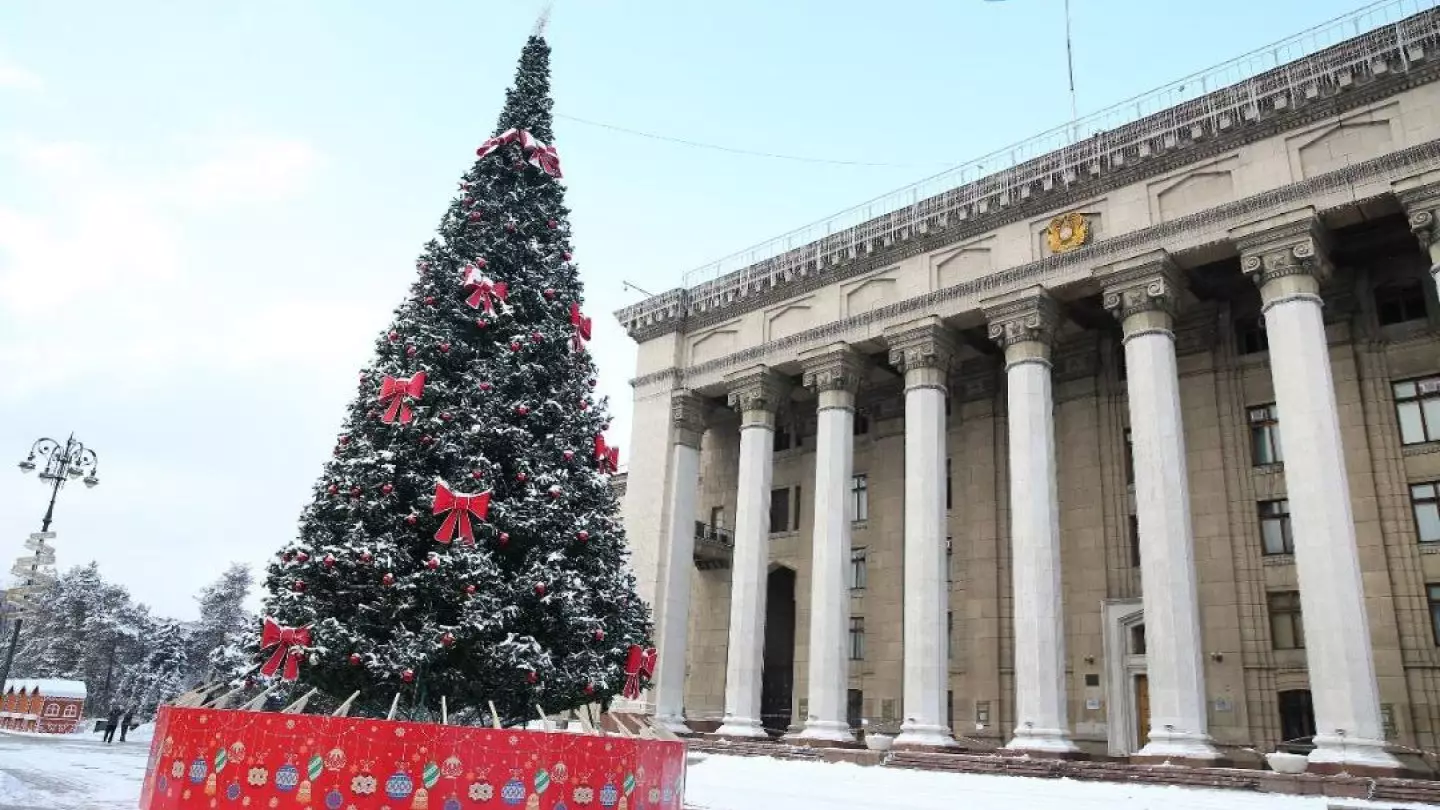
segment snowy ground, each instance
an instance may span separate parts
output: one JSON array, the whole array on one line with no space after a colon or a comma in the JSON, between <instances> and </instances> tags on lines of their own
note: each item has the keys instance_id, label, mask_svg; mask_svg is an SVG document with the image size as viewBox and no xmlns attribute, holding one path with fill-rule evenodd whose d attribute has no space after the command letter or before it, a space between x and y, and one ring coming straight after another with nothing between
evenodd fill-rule
<instances>
[{"instance_id":1,"label":"snowy ground","mask_svg":"<svg viewBox=\"0 0 1440 810\"><path fill-rule=\"evenodd\" d=\"M1125 785L956 774L739 757L695 755L687 776L686 807L702 810L880 810L902 807L912 810L1012 810L1019 808L1078 810L1326 810L1330 808L1383 808L1422 807L1418 805L1375 804L1308 797L1268 796L1229 791L1209 791L1146 785ZM149 741L139 740L106 746L92 735L47 737L0 732L0 810L131 810L136 807Z\"/></svg>"}]
</instances>

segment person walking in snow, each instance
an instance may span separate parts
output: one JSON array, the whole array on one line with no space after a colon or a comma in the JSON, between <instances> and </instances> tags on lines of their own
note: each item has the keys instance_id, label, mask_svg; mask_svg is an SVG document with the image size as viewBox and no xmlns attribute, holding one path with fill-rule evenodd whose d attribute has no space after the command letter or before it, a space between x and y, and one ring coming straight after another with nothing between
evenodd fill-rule
<instances>
[{"instance_id":1,"label":"person walking in snow","mask_svg":"<svg viewBox=\"0 0 1440 810\"><path fill-rule=\"evenodd\" d=\"M108 714L104 732L103 741L107 744L112 743L118 725L122 715L121 710L117 707L112 707Z\"/></svg>"},{"instance_id":2,"label":"person walking in snow","mask_svg":"<svg viewBox=\"0 0 1440 810\"><path fill-rule=\"evenodd\" d=\"M127 731L131 728L134 711L134 707L127 707L124 712L120 728L120 742L125 742Z\"/></svg>"}]
</instances>

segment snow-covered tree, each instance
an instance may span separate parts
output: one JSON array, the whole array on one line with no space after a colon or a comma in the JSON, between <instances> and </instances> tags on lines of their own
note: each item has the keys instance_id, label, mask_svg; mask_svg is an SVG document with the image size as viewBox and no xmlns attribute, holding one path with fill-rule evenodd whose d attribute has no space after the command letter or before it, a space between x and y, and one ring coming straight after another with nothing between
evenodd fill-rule
<instances>
[{"instance_id":1,"label":"snow-covered tree","mask_svg":"<svg viewBox=\"0 0 1440 810\"><path fill-rule=\"evenodd\" d=\"M188 626L174 619L163 619L156 622L144 656L126 672L110 704L125 708L133 708L142 716L151 716L159 704L171 700L193 685L189 652L193 643Z\"/></svg>"},{"instance_id":2,"label":"snow-covered tree","mask_svg":"<svg viewBox=\"0 0 1440 810\"><path fill-rule=\"evenodd\" d=\"M245 607L254 580L249 565L234 563L226 569L216 581L202 589L197 597L200 618L191 629L189 659L193 669L190 679L197 681L234 678L249 665L249 652L245 649L258 619Z\"/></svg>"},{"instance_id":3,"label":"snow-covered tree","mask_svg":"<svg viewBox=\"0 0 1440 810\"><path fill-rule=\"evenodd\" d=\"M493 700L505 721L533 718L537 703L552 712L608 700L623 689L628 648L648 644L649 616L624 565L627 549L609 476L616 460L602 438L609 421L604 403L593 398L596 369L586 346L590 329L575 263L552 131L548 45L538 36L528 40L493 137L482 146L418 264L419 276L375 350L334 451L302 517L299 538L286 546L266 571L267 612L287 628L309 627L310 643L300 667L300 680L340 699L359 689L363 706L386 708L397 689L407 692L409 705L433 712L445 696L451 707L480 707Z\"/></svg>"}]
</instances>

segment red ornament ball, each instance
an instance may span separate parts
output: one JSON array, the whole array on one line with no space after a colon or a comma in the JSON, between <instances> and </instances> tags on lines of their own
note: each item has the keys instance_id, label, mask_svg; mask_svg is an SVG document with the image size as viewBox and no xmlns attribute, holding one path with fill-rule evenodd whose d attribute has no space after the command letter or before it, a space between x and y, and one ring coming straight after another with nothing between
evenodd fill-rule
<instances>
[{"instance_id":1,"label":"red ornament ball","mask_svg":"<svg viewBox=\"0 0 1440 810\"><path fill-rule=\"evenodd\" d=\"M292 583L292 590L298 593L303 593L306 589L306 583L302 580L297 580Z\"/></svg>"},{"instance_id":2,"label":"red ornament ball","mask_svg":"<svg viewBox=\"0 0 1440 810\"><path fill-rule=\"evenodd\" d=\"M429 570L433 571L438 569L440 565L439 557L431 555L426 561L426 566Z\"/></svg>"},{"instance_id":3,"label":"red ornament ball","mask_svg":"<svg viewBox=\"0 0 1440 810\"><path fill-rule=\"evenodd\" d=\"M442 421L447 422L451 421L453 417L449 412L440 412L439 417Z\"/></svg>"},{"instance_id":4,"label":"red ornament ball","mask_svg":"<svg viewBox=\"0 0 1440 810\"><path fill-rule=\"evenodd\" d=\"M407 357L414 357L417 353L417 349L414 345L410 345L405 348L405 353Z\"/></svg>"},{"instance_id":5,"label":"red ornament ball","mask_svg":"<svg viewBox=\"0 0 1440 810\"><path fill-rule=\"evenodd\" d=\"M594 632L594 637L596 641L603 641L605 638L605 634L603 630L597 628Z\"/></svg>"},{"instance_id":6,"label":"red ornament ball","mask_svg":"<svg viewBox=\"0 0 1440 810\"><path fill-rule=\"evenodd\" d=\"M492 384L488 382L483 381L479 383L479 389L483 392L489 392L492 388Z\"/></svg>"},{"instance_id":7,"label":"red ornament ball","mask_svg":"<svg viewBox=\"0 0 1440 810\"><path fill-rule=\"evenodd\" d=\"M482 216L481 212L477 211L472 211L468 217L470 222L477 222L481 220Z\"/></svg>"},{"instance_id":8,"label":"red ornament ball","mask_svg":"<svg viewBox=\"0 0 1440 810\"><path fill-rule=\"evenodd\" d=\"M282 562L289 563L292 559L292 555L289 553L285 553L282 557Z\"/></svg>"},{"instance_id":9,"label":"red ornament ball","mask_svg":"<svg viewBox=\"0 0 1440 810\"><path fill-rule=\"evenodd\" d=\"M401 680L406 683L410 683L414 681L415 676L412 669L407 668L401 672Z\"/></svg>"},{"instance_id":10,"label":"red ornament ball","mask_svg":"<svg viewBox=\"0 0 1440 810\"><path fill-rule=\"evenodd\" d=\"M553 498L559 498L563 493L562 488L557 485L552 485L548 491L549 495Z\"/></svg>"},{"instance_id":11,"label":"red ornament ball","mask_svg":"<svg viewBox=\"0 0 1440 810\"><path fill-rule=\"evenodd\" d=\"M552 288L546 288L543 292L544 297L549 300L553 300L556 295L556 291Z\"/></svg>"},{"instance_id":12,"label":"red ornament ball","mask_svg":"<svg viewBox=\"0 0 1440 810\"><path fill-rule=\"evenodd\" d=\"M524 483L529 478L525 472L519 472L516 476L517 481Z\"/></svg>"},{"instance_id":13,"label":"red ornament ball","mask_svg":"<svg viewBox=\"0 0 1440 810\"><path fill-rule=\"evenodd\" d=\"M602 431L607 431L611 428L611 424L608 420L603 423L601 427Z\"/></svg>"},{"instance_id":14,"label":"red ornament ball","mask_svg":"<svg viewBox=\"0 0 1440 810\"><path fill-rule=\"evenodd\" d=\"M587 379L587 384L591 389L595 388L597 384L597 380L593 378Z\"/></svg>"},{"instance_id":15,"label":"red ornament ball","mask_svg":"<svg viewBox=\"0 0 1440 810\"><path fill-rule=\"evenodd\" d=\"M502 546L507 544L510 540L510 535L506 532L501 532L498 536L498 541Z\"/></svg>"},{"instance_id":16,"label":"red ornament ball","mask_svg":"<svg viewBox=\"0 0 1440 810\"><path fill-rule=\"evenodd\" d=\"M480 470L473 470L471 474L472 479L478 480L483 477L483 472Z\"/></svg>"},{"instance_id":17,"label":"red ornament ball","mask_svg":"<svg viewBox=\"0 0 1440 810\"><path fill-rule=\"evenodd\" d=\"M507 221L504 225L505 230L512 233L516 231L518 226L516 222L512 220L513 221Z\"/></svg>"},{"instance_id":18,"label":"red ornament ball","mask_svg":"<svg viewBox=\"0 0 1440 810\"><path fill-rule=\"evenodd\" d=\"M527 681L532 684L538 682L538 675L535 671L531 670L527 672Z\"/></svg>"},{"instance_id":19,"label":"red ornament ball","mask_svg":"<svg viewBox=\"0 0 1440 810\"><path fill-rule=\"evenodd\" d=\"M595 692L595 688L593 684L588 684L584 687L584 691L586 695L591 695Z\"/></svg>"},{"instance_id":20,"label":"red ornament ball","mask_svg":"<svg viewBox=\"0 0 1440 810\"><path fill-rule=\"evenodd\" d=\"M370 551L365 551L360 554L360 560L364 563L369 563L373 561L373 555Z\"/></svg>"},{"instance_id":21,"label":"red ornament ball","mask_svg":"<svg viewBox=\"0 0 1440 810\"><path fill-rule=\"evenodd\" d=\"M323 562L326 567L332 567L336 564L336 559L333 554L328 554L323 558Z\"/></svg>"},{"instance_id":22,"label":"red ornament ball","mask_svg":"<svg viewBox=\"0 0 1440 810\"><path fill-rule=\"evenodd\" d=\"M558 229L559 225L558 221L554 219L547 220L547 227L551 229Z\"/></svg>"},{"instance_id":23,"label":"red ornament ball","mask_svg":"<svg viewBox=\"0 0 1440 810\"><path fill-rule=\"evenodd\" d=\"M518 405L515 409L516 414L522 416L528 415L529 411L528 406L521 404L523 405Z\"/></svg>"},{"instance_id":24,"label":"red ornament ball","mask_svg":"<svg viewBox=\"0 0 1440 810\"><path fill-rule=\"evenodd\" d=\"M394 342L398 340L400 336L398 332L393 330L388 333L388 337L389 341Z\"/></svg>"},{"instance_id":25,"label":"red ornament ball","mask_svg":"<svg viewBox=\"0 0 1440 810\"><path fill-rule=\"evenodd\" d=\"M483 257L478 257L474 259L473 264L479 269L485 269L488 265L488 261Z\"/></svg>"},{"instance_id":26,"label":"red ornament ball","mask_svg":"<svg viewBox=\"0 0 1440 810\"><path fill-rule=\"evenodd\" d=\"M534 591L537 596L543 596L546 592L546 587L543 582L539 582L534 585Z\"/></svg>"},{"instance_id":27,"label":"red ornament ball","mask_svg":"<svg viewBox=\"0 0 1440 810\"><path fill-rule=\"evenodd\" d=\"M303 563L309 560L309 556L305 551L298 551L295 556L297 561Z\"/></svg>"},{"instance_id":28,"label":"red ornament ball","mask_svg":"<svg viewBox=\"0 0 1440 810\"><path fill-rule=\"evenodd\" d=\"M423 446L427 446L433 443L434 438L427 434L423 434L419 439L420 444Z\"/></svg>"},{"instance_id":29,"label":"red ornament ball","mask_svg":"<svg viewBox=\"0 0 1440 810\"><path fill-rule=\"evenodd\" d=\"M517 352L521 349L521 344L517 341L512 341L509 345L510 350L513 352Z\"/></svg>"},{"instance_id":30,"label":"red ornament ball","mask_svg":"<svg viewBox=\"0 0 1440 810\"><path fill-rule=\"evenodd\" d=\"M577 532L576 536L579 541L584 542L588 541L590 536L588 531L583 529Z\"/></svg>"},{"instance_id":31,"label":"red ornament ball","mask_svg":"<svg viewBox=\"0 0 1440 810\"><path fill-rule=\"evenodd\" d=\"M437 303L435 297L431 296L426 296L423 300L424 304L428 306L433 306Z\"/></svg>"},{"instance_id":32,"label":"red ornament ball","mask_svg":"<svg viewBox=\"0 0 1440 810\"><path fill-rule=\"evenodd\" d=\"M352 438L348 435L341 435L338 440L341 445L348 445Z\"/></svg>"},{"instance_id":33,"label":"red ornament ball","mask_svg":"<svg viewBox=\"0 0 1440 810\"><path fill-rule=\"evenodd\" d=\"M382 584L388 587L393 585L395 581L395 578L393 574L387 572L382 578Z\"/></svg>"},{"instance_id":34,"label":"red ornament ball","mask_svg":"<svg viewBox=\"0 0 1440 810\"><path fill-rule=\"evenodd\" d=\"M463 204L468 207L474 206L476 203L476 199L469 197L463 198Z\"/></svg>"},{"instance_id":35,"label":"red ornament ball","mask_svg":"<svg viewBox=\"0 0 1440 810\"><path fill-rule=\"evenodd\" d=\"M572 461L575 455L574 450L565 450L563 453L563 457L565 461Z\"/></svg>"},{"instance_id":36,"label":"red ornament ball","mask_svg":"<svg viewBox=\"0 0 1440 810\"><path fill-rule=\"evenodd\" d=\"M453 645L455 638L452 633L446 632L441 635L439 640L442 645L447 647Z\"/></svg>"},{"instance_id":37,"label":"red ornament ball","mask_svg":"<svg viewBox=\"0 0 1440 810\"><path fill-rule=\"evenodd\" d=\"M338 494L339 490L338 485L332 484L327 487L327 490L330 495L334 495Z\"/></svg>"},{"instance_id":38,"label":"red ornament ball","mask_svg":"<svg viewBox=\"0 0 1440 810\"><path fill-rule=\"evenodd\" d=\"M590 404L588 400L581 400L579 403L579 409L583 411L588 409Z\"/></svg>"},{"instance_id":39,"label":"red ornament ball","mask_svg":"<svg viewBox=\"0 0 1440 810\"><path fill-rule=\"evenodd\" d=\"M350 491L350 495L354 498L358 498L362 493L362 489L358 486L354 486Z\"/></svg>"},{"instance_id":40,"label":"red ornament ball","mask_svg":"<svg viewBox=\"0 0 1440 810\"><path fill-rule=\"evenodd\" d=\"M486 328L488 325L488 321L483 318L477 318L476 323L477 327L482 328Z\"/></svg>"},{"instance_id":41,"label":"red ornament ball","mask_svg":"<svg viewBox=\"0 0 1440 810\"><path fill-rule=\"evenodd\" d=\"M448 342L443 342L438 345L439 350L443 353L448 353L451 348L451 344Z\"/></svg>"},{"instance_id":42,"label":"red ornament ball","mask_svg":"<svg viewBox=\"0 0 1440 810\"><path fill-rule=\"evenodd\" d=\"M392 484L388 483L382 485L381 490L382 494L387 495L391 494L394 488Z\"/></svg>"},{"instance_id":43,"label":"red ornament ball","mask_svg":"<svg viewBox=\"0 0 1440 810\"><path fill-rule=\"evenodd\" d=\"M351 653L349 657L349 663L353 666L357 666L361 665L362 661L361 656L357 653Z\"/></svg>"},{"instance_id":44,"label":"red ornament ball","mask_svg":"<svg viewBox=\"0 0 1440 810\"><path fill-rule=\"evenodd\" d=\"M467 585L465 590L467 594L473 595L477 590L475 585L471 584L472 585Z\"/></svg>"},{"instance_id":45,"label":"red ornament ball","mask_svg":"<svg viewBox=\"0 0 1440 810\"><path fill-rule=\"evenodd\" d=\"M407 524L413 526L417 524L418 520L418 516L412 513L406 516L405 521Z\"/></svg>"},{"instance_id":46,"label":"red ornament ball","mask_svg":"<svg viewBox=\"0 0 1440 810\"><path fill-rule=\"evenodd\" d=\"M573 260L573 254L569 251L564 251L562 254L562 259L567 262Z\"/></svg>"},{"instance_id":47,"label":"red ornament ball","mask_svg":"<svg viewBox=\"0 0 1440 810\"><path fill-rule=\"evenodd\" d=\"M538 331L532 333L531 338L532 343L541 343L543 340L543 335Z\"/></svg>"}]
</instances>

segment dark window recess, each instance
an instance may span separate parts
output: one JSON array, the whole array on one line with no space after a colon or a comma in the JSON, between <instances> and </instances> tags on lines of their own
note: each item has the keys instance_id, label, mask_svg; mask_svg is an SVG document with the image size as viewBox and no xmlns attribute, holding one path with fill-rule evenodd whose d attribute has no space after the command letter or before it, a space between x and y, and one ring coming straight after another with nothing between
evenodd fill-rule
<instances>
[{"instance_id":1,"label":"dark window recess","mask_svg":"<svg viewBox=\"0 0 1440 810\"><path fill-rule=\"evenodd\" d=\"M945 472L945 501L947 511L953 509L952 492L951 459L947 457Z\"/></svg>"},{"instance_id":2,"label":"dark window recess","mask_svg":"<svg viewBox=\"0 0 1440 810\"><path fill-rule=\"evenodd\" d=\"M778 452L790 449L798 444L792 431L790 426L777 422L773 434L773 450Z\"/></svg>"},{"instance_id":3,"label":"dark window recess","mask_svg":"<svg viewBox=\"0 0 1440 810\"><path fill-rule=\"evenodd\" d=\"M1271 592L1267 596L1272 634L1272 647L1277 650L1296 649L1305 649L1305 642L1300 600L1298 591Z\"/></svg>"},{"instance_id":4,"label":"dark window recess","mask_svg":"<svg viewBox=\"0 0 1440 810\"><path fill-rule=\"evenodd\" d=\"M1147 650L1146 635L1145 625L1143 623L1131 627L1130 632L1130 655L1145 655Z\"/></svg>"},{"instance_id":5,"label":"dark window recess","mask_svg":"<svg viewBox=\"0 0 1440 810\"><path fill-rule=\"evenodd\" d=\"M791 531L799 531L800 527L800 520L802 504L802 488L799 484L793 488L793 506L791 514Z\"/></svg>"},{"instance_id":6,"label":"dark window recess","mask_svg":"<svg viewBox=\"0 0 1440 810\"><path fill-rule=\"evenodd\" d=\"M1282 463L1283 455L1280 440L1280 428L1277 408L1273 403L1249 408L1248 415L1251 436L1252 462L1254 466L1263 466Z\"/></svg>"},{"instance_id":7,"label":"dark window recess","mask_svg":"<svg viewBox=\"0 0 1440 810\"><path fill-rule=\"evenodd\" d=\"M1127 486L1135 484L1135 473L1133 439L1131 429L1126 428L1123 435L1124 445L1124 465Z\"/></svg>"},{"instance_id":8,"label":"dark window recess","mask_svg":"<svg viewBox=\"0 0 1440 810\"><path fill-rule=\"evenodd\" d=\"M1279 692L1277 696L1281 723L1282 743L1291 742L1299 742L1302 746L1307 747L1316 730L1311 694L1310 690L1288 690Z\"/></svg>"},{"instance_id":9,"label":"dark window recess","mask_svg":"<svg viewBox=\"0 0 1440 810\"><path fill-rule=\"evenodd\" d=\"M856 728L860 727L863 713L863 691L856 689L847 689L847 709L846 713L848 725L852 728Z\"/></svg>"},{"instance_id":10,"label":"dark window recess","mask_svg":"<svg viewBox=\"0 0 1440 810\"><path fill-rule=\"evenodd\" d=\"M1440 585L1430 584L1427 588L1428 605L1432 627L1432 636L1437 646L1440 646Z\"/></svg>"},{"instance_id":11,"label":"dark window recess","mask_svg":"<svg viewBox=\"0 0 1440 810\"><path fill-rule=\"evenodd\" d=\"M953 611L947 611L947 659L953 659L955 650L954 637L954 632Z\"/></svg>"},{"instance_id":12,"label":"dark window recess","mask_svg":"<svg viewBox=\"0 0 1440 810\"><path fill-rule=\"evenodd\" d=\"M864 661L865 648L864 618L852 616L850 620L849 633L849 659L853 661Z\"/></svg>"},{"instance_id":13,"label":"dark window recess","mask_svg":"<svg viewBox=\"0 0 1440 810\"><path fill-rule=\"evenodd\" d=\"M773 534L786 532L790 530L791 520L791 498L789 489L774 489L771 494L769 532Z\"/></svg>"},{"instance_id":14,"label":"dark window recess","mask_svg":"<svg viewBox=\"0 0 1440 810\"><path fill-rule=\"evenodd\" d=\"M860 435L868 434L870 430L871 424L869 415L863 411L857 410L854 415L853 424L853 435Z\"/></svg>"},{"instance_id":15,"label":"dark window recess","mask_svg":"<svg viewBox=\"0 0 1440 810\"><path fill-rule=\"evenodd\" d=\"M1251 316L1237 319L1234 324L1238 354L1243 355L1260 353L1269 351L1268 336L1260 316Z\"/></svg>"},{"instance_id":16,"label":"dark window recess","mask_svg":"<svg viewBox=\"0 0 1440 810\"><path fill-rule=\"evenodd\" d=\"M1085 673L1085 687L1100 687L1100 676L1096 673Z\"/></svg>"},{"instance_id":17,"label":"dark window recess","mask_svg":"<svg viewBox=\"0 0 1440 810\"><path fill-rule=\"evenodd\" d=\"M1378 321L1381 326L1401 323L1414 320L1423 320L1427 317L1426 308L1426 291L1421 281L1417 279L1407 279L1377 286L1374 292Z\"/></svg>"},{"instance_id":18,"label":"dark window recess","mask_svg":"<svg viewBox=\"0 0 1440 810\"><path fill-rule=\"evenodd\" d=\"M1131 514L1128 518L1128 528L1130 552L1130 563L1131 567L1138 568L1141 564L1141 556L1140 535L1138 521L1138 516Z\"/></svg>"},{"instance_id":19,"label":"dark window recess","mask_svg":"<svg viewBox=\"0 0 1440 810\"><path fill-rule=\"evenodd\" d=\"M1288 500L1262 501L1257 505L1262 536L1262 551L1266 555L1294 554L1294 545Z\"/></svg>"},{"instance_id":20,"label":"dark window recess","mask_svg":"<svg viewBox=\"0 0 1440 810\"><path fill-rule=\"evenodd\" d=\"M1117 344L1115 353L1116 361L1115 359L1118 380L1125 381L1128 379L1128 372L1125 353L1123 344Z\"/></svg>"}]
</instances>

